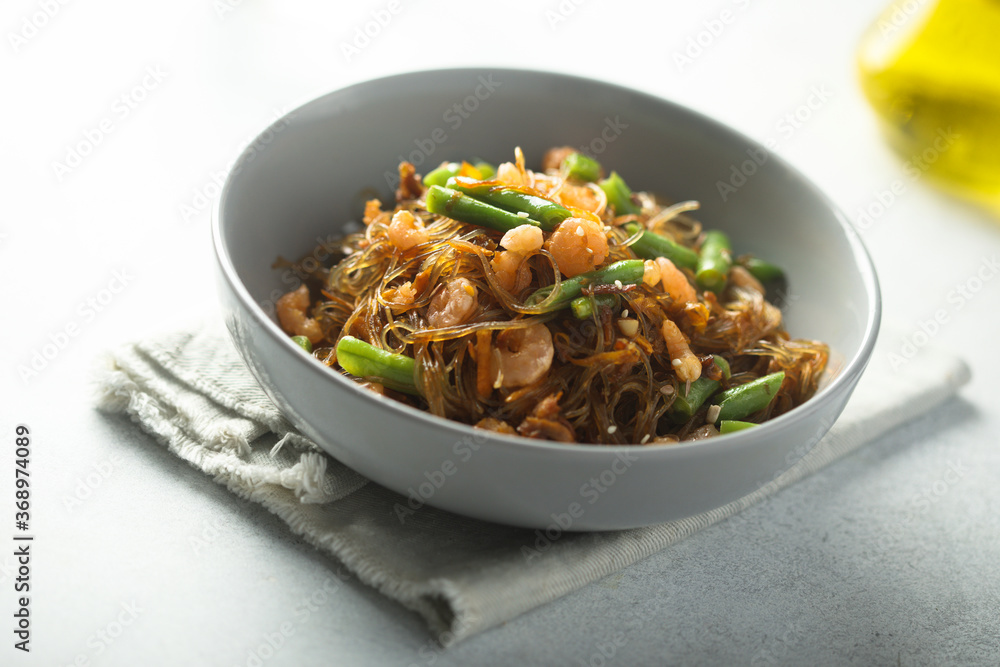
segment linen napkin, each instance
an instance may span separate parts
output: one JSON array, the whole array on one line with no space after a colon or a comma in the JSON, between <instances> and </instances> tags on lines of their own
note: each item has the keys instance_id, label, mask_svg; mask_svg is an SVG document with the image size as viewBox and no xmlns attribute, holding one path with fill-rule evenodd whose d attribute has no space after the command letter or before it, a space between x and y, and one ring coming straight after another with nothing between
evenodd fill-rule
<instances>
[{"instance_id":1,"label":"linen napkin","mask_svg":"<svg viewBox=\"0 0 1000 667\"><path fill-rule=\"evenodd\" d=\"M734 502L699 515L651 527L611 532L566 533L538 554L536 532L469 519L427 506L401 520L393 507L406 499L367 480L326 454L291 426L258 386L220 326L208 324L196 330L180 332L125 346L113 352L98 377L100 410L127 414L171 451L240 496L258 502L285 521L290 529L352 571L359 579L424 616L440 644L446 646L508 620L617 571L762 500L908 420L918 417L950 398L971 376L964 361L925 347L918 358L906 359L891 349L900 339L882 336L886 348L878 348L842 417L819 443L802 443L805 455L763 487Z\"/></svg>"}]
</instances>

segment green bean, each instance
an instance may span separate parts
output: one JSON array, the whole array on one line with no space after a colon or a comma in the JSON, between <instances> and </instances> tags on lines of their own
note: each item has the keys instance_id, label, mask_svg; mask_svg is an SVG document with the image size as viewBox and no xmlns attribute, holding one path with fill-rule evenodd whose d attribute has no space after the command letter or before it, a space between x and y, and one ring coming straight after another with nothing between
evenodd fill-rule
<instances>
[{"instance_id":1,"label":"green bean","mask_svg":"<svg viewBox=\"0 0 1000 667\"><path fill-rule=\"evenodd\" d=\"M451 162L444 164L428 173L423 179L423 184L427 187L435 185L444 187L448 179L459 174L462 165L458 162Z\"/></svg>"},{"instance_id":2,"label":"green bean","mask_svg":"<svg viewBox=\"0 0 1000 667\"><path fill-rule=\"evenodd\" d=\"M601 175L601 166L598 161L583 154L579 153L570 153L563 161L561 166L569 178L587 182L595 182L599 180Z\"/></svg>"},{"instance_id":3,"label":"green bean","mask_svg":"<svg viewBox=\"0 0 1000 667\"><path fill-rule=\"evenodd\" d=\"M701 377L692 382L686 395L678 394L670 408L671 419L677 423L684 423L693 416L708 398L718 390L721 382L705 377Z\"/></svg>"},{"instance_id":4,"label":"green bean","mask_svg":"<svg viewBox=\"0 0 1000 667\"><path fill-rule=\"evenodd\" d=\"M462 169L466 163L458 162L448 162L429 172L423 179L423 183L427 188L433 185L446 186L448 179L454 177L461 175ZM496 175L496 169L490 164L484 161L478 161L470 165L479 173L479 177L484 180L491 178Z\"/></svg>"},{"instance_id":5,"label":"green bean","mask_svg":"<svg viewBox=\"0 0 1000 667\"><path fill-rule=\"evenodd\" d=\"M345 336L337 344L337 360L341 367L351 375L364 378L368 377L375 378L386 387L414 395L419 395L414 380L415 361L411 357L382 350L351 336Z\"/></svg>"},{"instance_id":6,"label":"green bean","mask_svg":"<svg viewBox=\"0 0 1000 667\"><path fill-rule=\"evenodd\" d=\"M763 283L779 279L784 276L784 272L782 268L769 262L754 257L750 257L743 261L743 265L755 278Z\"/></svg>"},{"instance_id":7,"label":"green bean","mask_svg":"<svg viewBox=\"0 0 1000 667\"><path fill-rule=\"evenodd\" d=\"M484 161L475 161L474 166L480 173L481 179L485 180L493 178L496 174L496 168L492 165Z\"/></svg>"},{"instance_id":8,"label":"green bean","mask_svg":"<svg viewBox=\"0 0 1000 667\"><path fill-rule=\"evenodd\" d=\"M431 212L464 222L505 232L525 224L541 227L541 223L528 217L522 217L452 189L434 185L426 190L426 208Z\"/></svg>"},{"instance_id":9,"label":"green bean","mask_svg":"<svg viewBox=\"0 0 1000 667\"><path fill-rule=\"evenodd\" d=\"M716 392L720 385L720 381L711 379L704 375L691 383L686 395L678 394L670 410L672 420L679 423L686 421L692 417L710 396ZM722 357L718 355L713 355L714 364L721 370L723 379L728 379L730 375L730 368L728 362Z\"/></svg>"},{"instance_id":10,"label":"green bean","mask_svg":"<svg viewBox=\"0 0 1000 667\"><path fill-rule=\"evenodd\" d=\"M632 191L623 180L616 172L612 171L610 175L605 179L601 180L598 184L607 196L608 202L615 210L615 214L619 216L639 213L641 209L631 199Z\"/></svg>"},{"instance_id":11,"label":"green bean","mask_svg":"<svg viewBox=\"0 0 1000 667\"><path fill-rule=\"evenodd\" d=\"M582 274L561 281L558 294L546 307L545 312L555 311L569 306L573 299L581 295L583 288L595 285L606 285L618 282L624 284L636 284L641 281L644 271L643 262L639 260L622 260L611 264L603 269ZM548 286L538 290L529 296L526 302L529 305L534 305L542 302L552 294L554 286Z\"/></svg>"},{"instance_id":12,"label":"green bean","mask_svg":"<svg viewBox=\"0 0 1000 667\"><path fill-rule=\"evenodd\" d=\"M707 231L703 242L697 264L696 275L696 281L700 287L718 293L725 285L731 264L731 246L728 238L722 231Z\"/></svg>"},{"instance_id":13,"label":"green bean","mask_svg":"<svg viewBox=\"0 0 1000 667\"><path fill-rule=\"evenodd\" d=\"M307 337L303 336L294 336L290 338L294 342L308 353L311 353L313 349L311 342Z\"/></svg>"},{"instance_id":14,"label":"green bean","mask_svg":"<svg viewBox=\"0 0 1000 667\"><path fill-rule=\"evenodd\" d=\"M592 318L599 308L605 307L610 308L616 308L618 301L618 297L614 294L595 294L576 297L571 301L570 306L574 316L577 319L583 320Z\"/></svg>"},{"instance_id":15,"label":"green bean","mask_svg":"<svg viewBox=\"0 0 1000 667\"><path fill-rule=\"evenodd\" d=\"M558 224L573 215L570 210L549 200L524 191L517 187L500 184L494 181L483 182L459 176L448 179L447 186L448 187L486 203L512 213L526 213L533 220L539 220L544 231L553 231Z\"/></svg>"},{"instance_id":16,"label":"green bean","mask_svg":"<svg viewBox=\"0 0 1000 667\"><path fill-rule=\"evenodd\" d=\"M729 362L724 357L717 355L713 355L713 363L721 370L723 379L726 380L730 379L731 375L731 368Z\"/></svg>"},{"instance_id":17,"label":"green bean","mask_svg":"<svg viewBox=\"0 0 1000 667\"><path fill-rule=\"evenodd\" d=\"M717 403L720 407L719 420L740 420L767 406L778 392L785 377L784 371L780 371L729 389L719 394Z\"/></svg>"},{"instance_id":18,"label":"green bean","mask_svg":"<svg viewBox=\"0 0 1000 667\"><path fill-rule=\"evenodd\" d=\"M665 257L679 267L684 268L695 269L698 261L698 254L693 250L677 243L671 239L648 230L644 230L638 240L630 246L636 254L647 259L654 259L658 257ZM632 236L641 229L640 224L632 222L625 225L626 231Z\"/></svg>"},{"instance_id":19,"label":"green bean","mask_svg":"<svg viewBox=\"0 0 1000 667\"><path fill-rule=\"evenodd\" d=\"M721 434L725 434L737 432L758 426L759 424L744 421L732 420L722 420L720 423L719 430Z\"/></svg>"}]
</instances>

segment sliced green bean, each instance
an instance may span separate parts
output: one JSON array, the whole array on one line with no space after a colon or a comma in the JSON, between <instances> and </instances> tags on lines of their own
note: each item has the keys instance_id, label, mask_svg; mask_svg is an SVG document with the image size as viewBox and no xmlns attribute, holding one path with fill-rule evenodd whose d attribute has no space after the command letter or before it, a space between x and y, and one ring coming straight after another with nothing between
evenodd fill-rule
<instances>
[{"instance_id":1,"label":"sliced green bean","mask_svg":"<svg viewBox=\"0 0 1000 667\"><path fill-rule=\"evenodd\" d=\"M616 308L618 301L617 295L611 294L596 294L576 297L571 301L570 306L573 314L576 319L584 320L592 318L599 308L605 307L610 308Z\"/></svg>"},{"instance_id":2,"label":"sliced green bean","mask_svg":"<svg viewBox=\"0 0 1000 667\"><path fill-rule=\"evenodd\" d=\"M491 164L484 161L476 161L473 166L480 172L480 175L483 180L492 179L496 174L496 168Z\"/></svg>"},{"instance_id":3,"label":"sliced green bean","mask_svg":"<svg viewBox=\"0 0 1000 667\"><path fill-rule=\"evenodd\" d=\"M573 300L581 295L583 288L595 285L607 285L619 282L623 285L628 284L636 284L641 281L644 271L642 260L622 260L611 264L603 269L582 274L561 281L558 294L546 307L546 313L568 307ZM548 286L538 290L529 296L526 302L529 305L534 305L542 302L552 294L554 286Z\"/></svg>"},{"instance_id":4,"label":"sliced green bean","mask_svg":"<svg viewBox=\"0 0 1000 667\"><path fill-rule=\"evenodd\" d=\"M602 169L600 163L594 159L581 153L570 153L563 161L561 166L569 178L586 182L597 182L600 178Z\"/></svg>"},{"instance_id":5,"label":"sliced green bean","mask_svg":"<svg viewBox=\"0 0 1000 667\"><path fill-rule=\"evenodd\" d=\"M679 267L695 270L698 262L698 253L691 249L677 243L671 239L648 230L644 230L638 240L630 246L636 254L647 259L654 259L658 257L665 257ZM640 224L632 222L625 225L626 231L632 236L641 229Z\"/></svg>"},{"instance_id":6,"label":"sliced green bean","mask_svg":"<svg viewBox=\"0 0 1000 667\"><path fill-rule=\"evenodd\" d=\"M764 283L782 278L784 276L784 272L782 268L769 262L753 257L745 259L742 264L756 279Z\"/></svg>"},{"instance_id":7,"label":"sliced green bean","mask_svg":"<svg viewBox=\"0 0 1000 667\"><path fill-rule=\"evenodd\" d=\"M709 397L717 391L720 385L719 381L710 379L706 377L701 377L692 382L686 395L679 393L670 408L671 417L674 422L681 423L685 422L693 416Z\"/></svg>"},{"instance_id":8,"label":"sliced green bean","mask_svg":"<svg viewBox=\"0 0 1000 667\"><path fill-rule=\"evenodd\" d=\"M719 427L720 434L727 434L749 429L760 425L755 423L735 420L721 420Z\"/></svg>"},{"instance_id":9,"label":"sliced green bean","mask_svg":"<svg viewBox=\"0 0 1000 667\"><path fill-rule=\"evenodd\" d=\"M423 183L427 188L434 185L441 186L445 186L449 178L453 177L459 174L462 166L460 162L450 162L444 164L425 175L423 179Z\"/></svg>"},{"instance_id":10,"label":"sliced green bean","mask_svg":"<svg viewBox=\"0 0 1000 667\"><path fill-rule=\"evenodd\" d=\"M690 388L686 394L678 394L670 409L671 418L676 422L681 423L686 421L692 417L710 396L716 392L720 385L720 381L711 379L703 375L703 376L692 382ZM723 379L728 379L730 375L730 368L728 362L722 357L718 355L713 355L714 364L721 370Z\"/></svg>"},{"instance_id":11,"label":"sliced green bean","mask_svg":"<svg viewBox=\"0 0 1000 667\"><path fill-rule=\"evenodd\" d=\"M458 176L449 179L447 183L448 187L493 206L515 214L526 213L531 219L540 221L543 231L553 231L560 222L572 216L572 211L547 199L524 191L518 187L501 184L495 181L482 181Z\"/></svg>"},{"instance_id":12,"label":"sliced green bean","mask_svg":"<svg viewBox=\"0 0 1000 667\"><path fill-rule=\"evenodd\" d=\"M707 231L703 242L697 264L696 275L696 281L700 287L717 293L722 290L725 285L732 262L731 253L731 247L728 237L722 231Z\"/></svg>"},{"instance_id":13,"label":"sliced green bean","mask_svg":"<svg viewBox=\"0 0 1000 667\"><path fill-rule=\"evenodd\" d=\"M462 193L456 190L435 185L428 188L425 194L427 209L431 212L464 222L505 232L525 224L542 227L540 222L529 217L522 217Z\"/></svg>"},{"instance_id":14,"label":"sliced green bean","mask_svg":"<svg viewBox=\"0 0 1000 667\"><path fill-rule=\"evenodd\" d=\"M312 353L313 349L311 341L305 336L294 336L290 338L294 342L308 353Z\"/></svg>"},{"instance_id":15,"label":"sliced green bean","mask_svg":"<svg viewBox=\"0 0 1000 667\"><path fill-rule=\"evenodd\" d=\"M598 184L607 196L608 202L615 210L615 214L619 216L639 213L641 208L631 200L632 191L620 176L616 172L612 171L608 177L600 181Z\"/></svg>"},{"instance_id":16,"label":"sliced green bean","mask_svg":"<svg viewBox=\"0 0 1000 667\"><path fill-rule=\"evenodd\" d=\"M777 394L785 377L784 371L780 371L727 390L719 394L716 404L720 406L719 420L740 420L766 407Z\"/></svg>"},{"instance_id":17,"label":"sliced green bean","mask_svg":"<svg viewBox=\"0 0 1000 667\"><path fill-rule=\"evenodd\" d=\"M472 164L461 162L452 162L444 163L424 176L423 183L426 187L436 185L444 187L450 178L462 175L463 168L467 165L473 168L479 173L479 178L484 180L492 178L496 173L496 169L490 164L484 161L477 161Z\"/></svg>"},{"instance_id":18,"label":"sliced green bean","mask_svg":"<svg viewBox=\"0 0 1000 667\"><path fill-rule=\"evenodd\" d=\"M713 363L721 370L723 379L726 380L730 379L731 375L731 368L729 362L723 357L719 355L713 355Z\"/></svg>"},{"instance_id":19,"label":"sliced green bean","mask_svg":"<svg viewBox=\"0 0 1000 667\"><path fill-rule=\"evenodd\" d=\"M364 378L368 377L375 378L386 387L414 395L419 395L414 380L415 361L411 357L382 350L351 336L345 336L337 344L337 361L343 369L352 375Z\"/></svg>"}]
</instances>

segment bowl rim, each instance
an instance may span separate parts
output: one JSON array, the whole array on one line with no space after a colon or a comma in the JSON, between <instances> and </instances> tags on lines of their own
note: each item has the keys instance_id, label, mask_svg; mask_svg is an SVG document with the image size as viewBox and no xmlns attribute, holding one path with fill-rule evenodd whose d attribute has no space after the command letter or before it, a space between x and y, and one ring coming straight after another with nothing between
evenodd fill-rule
<instances>
[{"instance_id":1,"label":"bowl rim","mask_svg":"<svg viewBox=\"0 0 1000 667\"><path fill-rule=\"evenodd\" d=\"M574 456L605 456L643 452L644 456L686 456L693 452L747 447L785 425L807 421L826 406L825 397L831 397L858 381L871 357L881 324L882 304L881 292L874 263L858 232L835 202L802 172L773 151L768 151L769 157L779 167L796 178L800 185L832 213L848 243L869 302L861 344L851 358L846 360L838 376L803 404L784 414L761 424L761 428L739 431L703 440L660 445L632 444L564 443L503 434L476 428L471 425L441 417L369 391L335 371L302 354L301 350L255 300L241 280L223 238L222 206L251 149L272 126L293 121L296 114L306 107L332 96L349 95L370 86L386 86L398 78L485 75L489 74L560 79L644 99L648 102L666 106L715 132L730 136L755 149L765 148L762 144L730 126L697 110L652 93L604 80L556 71L520 68L477 66L452 68L432 68L404 71L353 82L332 90L308 96L262 128L239 151L213 204L210 224L214 252L222 276L243 307L257 319L270 337L277 340L312 372L383 407L395 410L403 417L420 422L428 427L454 433L457 441L467 437L489 441L493 445L506 448L527 449L537 453L574 452Z\"/></svg>"}]
</instances>

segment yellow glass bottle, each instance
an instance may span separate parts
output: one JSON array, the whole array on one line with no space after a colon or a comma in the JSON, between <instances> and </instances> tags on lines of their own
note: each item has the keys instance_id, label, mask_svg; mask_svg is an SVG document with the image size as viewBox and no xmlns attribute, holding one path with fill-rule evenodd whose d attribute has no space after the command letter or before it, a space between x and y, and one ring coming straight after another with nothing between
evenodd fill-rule
<instances>
[{"instance_id":1,"label":"yellow glass bottle","mask_svg":"<svg viewBox=\"0 0 1000 667\"><path fill-rule=\"evenodd\" d=\"M1000 0L897 0L883 13L862 39L858 53L863 90L883 121L891 144L908 160L907 169L916 169L1000 210Z\"/></svg>"}]
</instances>

